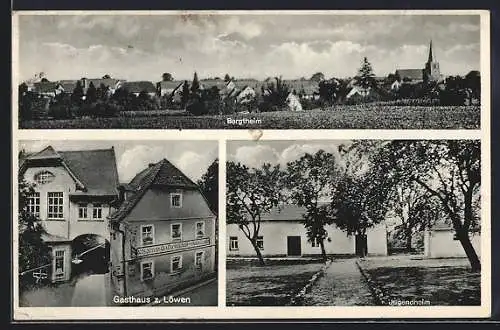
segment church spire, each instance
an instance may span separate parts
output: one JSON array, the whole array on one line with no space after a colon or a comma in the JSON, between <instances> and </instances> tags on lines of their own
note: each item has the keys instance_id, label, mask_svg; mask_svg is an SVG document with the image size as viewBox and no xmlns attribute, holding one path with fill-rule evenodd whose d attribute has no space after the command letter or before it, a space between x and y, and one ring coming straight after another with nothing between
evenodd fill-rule
<instances>
[{"instance_id":1,"label":"church spire","mask_svg":"<svg viewBox=\"0 0 500 330\"><path fill-rule=\"evenodd\" d=\"M432 40L431 38L430 43L429 50L428 63L434 62L434 59L432 47Z\"/></svg>"}]
</instances>

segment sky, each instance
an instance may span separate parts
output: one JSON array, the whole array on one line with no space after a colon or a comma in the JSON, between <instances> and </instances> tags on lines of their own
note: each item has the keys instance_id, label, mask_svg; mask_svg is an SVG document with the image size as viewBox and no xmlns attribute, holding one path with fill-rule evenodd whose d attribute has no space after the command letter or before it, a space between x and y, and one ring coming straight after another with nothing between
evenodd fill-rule
<instances>
[{"instance_id":1,"label":"sky","mask_svg":"<svg viewBox=\"0 0 500 330\"><path fill-rule=\"evenodd\" d=\"M22 82L43 71L49 80L96 78L108 74L117 79L159 81L163 72L169 72L177 79L191 79L195 70L200 78L222 77L227 73L234 77L264 79L271 76L281 76L286 79L309 77L316 72L323 72L326 77L351 77L355 75L364 56L370 61L377 76L384 76L400 68L423 68L427 58L429 42L432 38L435 54L444 75L464 75L471 70L479 70L480 17L476 15L390 15L279 14L183 14L171 15L95 15L19 15L19 77Z\"/></svg>"},{"instance_id":2,"label":"sky","mask_svg":"<svg viewBox=\"0 0 500 330\"><path fill-rule=\"evenodd\" d=\"M57 151L100 149L108 149L114 146L118 172L120 183L128 183L134 176L148 166L148 164L157 162L164 158L168 160L182 171L186 175L195 182L204 174L210 165L218 156L218 141L81 141L66 140L62 141L19 141L19 149L24 149L29 152L35 152L40 151L50 145Z\"/></svg>"},{"instance_id":3,"label":"sky","mask_svg":"<svg viewBox=\"0 0 500 330\"><path fill-rule=\"evenodd\" d=\"M326 140L316 141L312 140L302 141L276 141L263 140L259 141L227 141L227 161L239 162L250 167L259 168L265 163L269 163L273 165L279 164L284 167L287 163L298 159L306 153L313 154L322 149L327 152L331 153L335 156L339 157L338 148L341 144L350 144L349 140Z\"/></svg>"}]
</instances>

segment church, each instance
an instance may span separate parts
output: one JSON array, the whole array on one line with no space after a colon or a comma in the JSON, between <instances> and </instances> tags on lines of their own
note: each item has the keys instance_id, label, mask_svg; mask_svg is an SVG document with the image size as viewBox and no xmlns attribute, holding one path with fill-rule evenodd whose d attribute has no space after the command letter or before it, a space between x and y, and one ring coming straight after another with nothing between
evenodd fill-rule
<instances>
[{"instance_id":1,"label":"church","mask_svg":"<svg viewBox=\"0 0 500 330\"><path fill-rule=\"evenodd\" d=\"M439 63L436 59L433 49L432 41L431 39L429 47L428 59L423 69L397 69L395 73L396 76L399 77L398 82L408 82L417 83L424 82L426 83L431 82L435 82L439 81L442 77L440 71Z\"/></svg>"}]
</instances>

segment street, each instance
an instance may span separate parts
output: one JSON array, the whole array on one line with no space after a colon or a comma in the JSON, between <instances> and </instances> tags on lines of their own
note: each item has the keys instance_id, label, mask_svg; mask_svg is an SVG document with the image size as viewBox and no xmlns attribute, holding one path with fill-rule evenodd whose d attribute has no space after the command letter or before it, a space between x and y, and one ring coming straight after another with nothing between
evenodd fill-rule
<instances>
[{"instance_id":1,"label":"street","mask_svg":"<svg viewBox=\"0 0 500 330\"><path fill-rule=\"evenodd\" d=\"M171 296L166 294L165 298L167 301L170 299L172 302L167 302L159 304L161 306L217 306L218 300L218 284L216 280L213 280L209 282L196 287L196 285L191 289L182 290L181 292L172 294L172 299L168 298ZM181 300L183 298L189 299L189 303L175 302ZM163 297L159 297L157 298L163 299Z\"/></svg>"},{"instance_id":2,"label":"street","mask_svg":"<svg viewBox=\"0 0 500 330\"><path fill-rule=\"evenodd\" d=\"M77 307L82 306L94 306L94 307L107 305L107 300L106 283L109 279L109 273L105 274L94 274L88 275L78 280L75 285L75 289L72 297L71 306Z\"/></svg>"}]
</instances>

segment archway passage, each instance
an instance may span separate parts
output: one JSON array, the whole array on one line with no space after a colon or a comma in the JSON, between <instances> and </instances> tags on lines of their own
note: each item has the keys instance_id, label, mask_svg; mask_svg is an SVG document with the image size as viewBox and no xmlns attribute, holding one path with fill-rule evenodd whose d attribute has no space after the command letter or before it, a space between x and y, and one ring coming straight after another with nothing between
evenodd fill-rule
<instances>
[{"instance_id":1,"label":"archway passage","mask_svg":"<svg viewBox=\"0 0 500 330\"><path fill-rule=\"evenodd\" d=\"M72 277L88 274L86 275L94 274L104 274L109 272L110 250L110 244L108 240L101 236L94 234L86 234L76 237L72 242Z\"/></svg>"}]
</instances>

